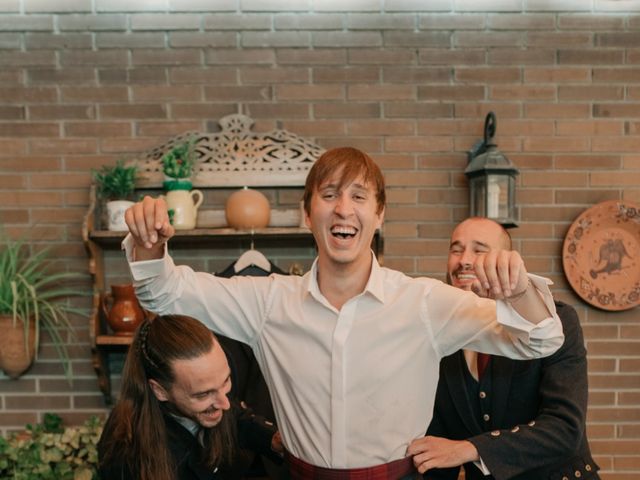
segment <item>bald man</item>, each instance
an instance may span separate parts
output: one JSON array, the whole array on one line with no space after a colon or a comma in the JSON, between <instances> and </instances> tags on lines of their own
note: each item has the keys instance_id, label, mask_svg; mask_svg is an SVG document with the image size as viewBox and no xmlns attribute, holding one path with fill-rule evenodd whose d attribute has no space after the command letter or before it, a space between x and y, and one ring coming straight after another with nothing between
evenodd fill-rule
<instances>
[{"instance_id":1,"label":"bald man","mask_svg":"<svg viewBox=\"0 0 640 480\"><path fill-rule=\"evenodd\" d=\"M425 437L413 442L409 450L419 471L429 480L457 480L461 465L465 470L466 480L489 480L598 479L598 468L591 455L585 432L585 419L587 407L587 363L581 327L575 309L557 301L556 308L564 327L565 341L561 349L547 358L521 361L481 354L468 350L461 350L442 359L433 418ZM464 290L472 290L481 295L486 295L474 273L473 264L493 249L512 249L510 235L501 225L489 219L474 217L461 222L452 233L448 258L447 283Z\"/></svg>"}]
</instances>

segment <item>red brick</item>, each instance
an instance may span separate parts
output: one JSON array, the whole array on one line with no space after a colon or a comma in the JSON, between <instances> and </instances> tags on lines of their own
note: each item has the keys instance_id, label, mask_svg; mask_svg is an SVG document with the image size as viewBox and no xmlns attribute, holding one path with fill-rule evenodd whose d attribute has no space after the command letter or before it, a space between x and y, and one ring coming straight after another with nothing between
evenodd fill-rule
<instances>
[{"instance_id":1,"label":"red brick","mask_svg":"<svg viewBox=\"0 0 640 480\"><path fill-rule=\"evenodd\" d=\"M586 83L590 82L591 76L591 69L586 67L528 67L524 69L524 80L526 84L535 83L572 83L581 82Z\"/></svg>"},{"instance_id":2,"label":"red brick","mask_svg":"<svg viewBox=\"0 0 640 480\"><path fill-rule=\"evenodd\" d=\"M553 100L556 96L556 88L551 86L532 86L516 85L502 86L491 86L489 97L492 100L535 100Z\"/></svg>"},{"instance_id":3,"label":"red brick","mask_svg":"<svg viewBox=\"0 0 640 480\"><path fill-rule=\"evenodd\" d=\"M408 85L349 85L347 88L347 98L351 100L404 100L415 99L415 87Z\"/></svg>"},{"instance_id":4,"label":"red brick","mask_svg":"<svg viewBox=\"0 0 640 480\"><path fill-rule=\"evenodd\" d=\"M325 100L329 102L333 100L345 100L345 88L340 85L284 85L275 87L275 97L278 101Z\"/></svg>"},{"instance_id":5,"label":"red brick","mask_svg":"<svg viewBox=\"0 0 640 480\"><path fill-rule=\"evenodd\" d=\"M604 84L613 83L637 83L640 76L640 68L603 68L595 67L592 74L594 83L606 83Z\"/></svg>"},{"instance_id":6,"label":"red brick","mask_svg":"<svg viewBox=\"0 0 640 480\"><path fill-rule=\"evenodd\" d=\"M348 64L354 65L361 64L368 64L377 66L384 65L401 65L403 66L415 64L416 54L412 49L408 50L405 48L386 48L382 50L378 49L364 48L352 49L348 51Z\"/></svg>"},{"instance_id":7,"label":"red brick","mask_svg":"<svg viewBox=\"0 0 640 480\"><path fill-rule=\"evenodd\" d=\"M521 79L520 69L516 68L500 67L484 67L472 68L461 67L455 69L455 79L463 83L472 82L478 82L491 84L510 83L519 82Z\"/></svg>"},{"instance_id":8,"label":"red brick","mask_svg":"<svg viewBox=\"0 0 640 480\"><path fill-rule=\"evenodd\" d=\"M421 15L419 18L419 29L443 29L456 31L465 30L484 30L486 22L484 15L476 14L467 14L463 15L455 14L441 14L437 15Z\"/></svg>"},{"instance_id":9,"label":"red brick","mask_svg":"<svg viewBox=\"0 0 640 480\"><path fill-rule=\"evenodd\" d=\"M296 67L273 68L251 67L240 70L240 76L242 84L258 84L262 85L272 83L308 83L310 78L308 69Z\"/></svg>"},{"instance_id":10,"label":"red brick","mask_svg":"<svg viewBox=\"0 0 640 480\"><path fill-rule=\"evenodd\" d=\"M586 104L564 104L542 103L538 103L536 104L527 104L525 107L526 116L533 118L556 118L560 119L569 118L590 118L590 105Z\"/></svg>"},{"instance_id":11,"label":"red brick","mask_svg":"<svg viewBox=\"0 0 640 480\"><path fill-rule=\"evenodd\" d=\"M29 69L27 73L29 84L52 84L58 86L71 84L75 85L82 84L95 84L96 77L94 68L82 67L66 67L62 69L55 69L45 68Z\"/></svg>"},{"instance_id":12,"label":"red brick","mask_svg":"<svg viewBox=\"0 0 640 480\"><path fill-rule=\"evenodd\" d=\"M455 47L459 48L472 47L470 48L485 47L507 47L520 46L524 45L524 34L520 32L498 32L494 31L486 32L469 32L464 31L456 33L454 40Z\"/></svg>"},{"instance_id":13,"label":"red brick","mask_svg":"<svg viewBox=\"0 0 640 480\"><path fill-rule=\"evenodd\" d=\"M416 117L421 118L430 118L453 117L454 108L452 104L448 103L436 103L430 102L418 103L414 102L408 103L400 102L384 103L384 109L386 117L407 118L412 118Z\"/></svg>"},{"instance_id":14,"label":"red brick","mask_svg":"<svg viewBox=\"0 0 640 480\"><path fill-rule=\"evenodd\" d=\"M378 67L321 67L313 69L313 83L369 83L379 81L380 75Z\"/></svg>"},{"instance_id":15,"label":"red brick","mask_svg":"<svg viewBox=\"0 0 640 480\"><path fill-rule=\"evenodd\" d=\"M32 140L30 143L30 152L32 153L44 155L61 154L84 154L95 153L97 150L97 141L90 139L43 139L39 140Z\"/></svg>"},{"instance_id":16,"label":"red brick","mask_svg":"<svg viewBox=\"0 0 640 480\"><path fill-rule=\"evenodd\" d=\"M624 131L624 123L619 120L558 120L556 123L556 133L559 135L583 135L587 136L606 135L622 135Z\"/></svg>"},{"instance_id":17,"label":"red brick","mask_svg":"<svg viewBox=\"0 0 640 480\"><path fill-rule=\"evenodd\" d=\"M621 30L624 26L624 17L610 16L595 15L585 14L565 13L558 15L558 26L563 30L572 30L570 29L591 31L604 30Z\"/></svg>"},{"instance_id":18,"label":"red brick","mask_svg":"<svg viewBox=\"0 0 640 480\"><path fill-rule=\"evenodd\" d=\"M621 117L640 118L640 112L637 104L598 103L593 104L593 113L594 117Z\"/></svg>"},{"instance_id":19,"label":"red brick","mask_svg":"<svg viewBox=\"0 0 640 480\"><path fill-rule=\"evenodd\" d=\"M485 63L485 51L482 49L475 49L471 47L455 50L445 49L419 49L419 64L456 65L473 65Z\"/></svg>"},{"instance_id":20,"label":"red brick","mask_svg":"<svg viewBox=\"0 0 640 480\"><path fill-rule=\"evenodd\" d=\"M282 65L293 64L300 64L313 66L320 65L342 65L346 63L346 50L342 49L316 49L312 50L296 49L278 49L276 53L277 63Z\"/></svg>"},{"instance_id":21,"label":"red brick","mask_svg":"<svg viewBox=\"0 0 640 480\"><path fill-rule=\"evenodd\" d=\"M29 106L28 109L30 119L37 120L68 120L91 119L95 119L95 110L93 106L85 105L50 105L48 106Z\"/></svg>"},{"instance_id":22,"label":"red brick","mask_svg":"<svg viewBox=\"0 0 640 480\"><path fill-rule=\"evenodd\" d=\"M415 133L414 122L395 120L356 120L349 122L348 128L348 135L377 135L386 136L409 135Z\"/></svg>"},{"instance_id":23,"label":"red brick","mask_svg":"<svg viewBox=\"0 0 640 480\"><path fill-rule=\"evenodd\" d=\"M380 106L376 103L368 103L353 103L347 104L343 103L329 104L321 103L313 105L314 118L378 118L380 113Z\"/></svg>"},{"instance_id":24,"label":"red brick","mask_svg":"<svg viewBox=\"0 0 640 480\"><path fill-rule=\"evenodd\" d=\"M583 49L560 49L558 52L558 63L562 65L567 64L577 64L600 65L604 64L609 65L621 65L624 61L624 50L605 50Z\"/></svg>"},{"instance_id":25,"label":"red brick","mask_svg":"<svg viewBox=\"0 0 640 480\"><path fill-rule=\"evenodd\" d=\"M66 122L64 128L65 136L72 137L102 137L123 136L131 133L131 126L129 123L121 122L88 122L76 123Z\"/></svg>"},{"instance_id":26,"label":"red brick","mask_svg":"<svg viewBox=\"0 0 640 480\"><path fill-rule=\"evenodd\" d=\"M483 100L485 97L485 88L482 86L442 86L435 85L431 86L418 86L418 100L440 100L444 101L451 100L459 101L464 100Z\"/></svg>"},{"instance_id":27,"label":"red brick","mask_svg":"<svg viewBox=\"0 0 640 480\"><path fill-rule=\"evenodd\" d=\"M163 50L154 50L136 49L131 52L131 62L134 66L147 65L172 65L176 66L191 65L197 65L201 64L201 56L199 50L195 49Z\"/></svg>"},{"instance_id":28,"label":"red brick","mask_svg":"<svg viewBox=\"0 0 640 480\"><path fill-rule=\"evenodd\" d=\"M169 69L169 76L171 84L204 84L212 88L219 85L237 85L237 74L235 68L227 67L206 68L198 67L173 67Z\"/></svg>"},{"instance_id":29,"label":"red brick","mask_svg":"<svg viewBox=\"0 0 640 480\"><path fill-rule=\"evenodd\" d=\"M525 50L510 48L494 48L489 51L489 64L504 65L512 65L516 64L525 65L543 65L553 63L555 59L555 50L549 49L530 48Z\"/></svg>"},{"instance_id":30,"label":"red brick","mask_svg":"<svg viewBox=\"0 0 640 480\"><path fill-rule=\"evenodd\" d=\"M36 137L57 137L59 134L59 128L57 124L53 123L36 123L32 122L26 123L12 123L2 122L0 125L0 137L27 137L31 138Z\"/></svg>"},{"instance_id":31,"label":"red brick","mask_svg":"<svg viewBox=\"0 0 640 480\"><path fill-rule=\"evenodd\" d=\"M563 47L590 47L592 44L592 37L590 33L568 32L564 31L560 32L554 31L547 31L543 32L529 32L527 36L527 47L554 47L558 48Z\"/></svg>"}]
</instances>

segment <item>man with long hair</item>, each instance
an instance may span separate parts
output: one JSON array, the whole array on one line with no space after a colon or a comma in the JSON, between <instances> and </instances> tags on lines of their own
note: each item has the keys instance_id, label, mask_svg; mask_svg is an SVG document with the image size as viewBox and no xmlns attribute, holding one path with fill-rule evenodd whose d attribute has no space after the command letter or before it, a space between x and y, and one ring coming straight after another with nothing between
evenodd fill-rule
<instances>
[{"instance_id":1,"label":"man with long hair","mask_svg":"<svg viewBox=\"0 0 640 480\"><path fill-rule=\"evenodd\" d=\"M247 446L267 454L272 453L274 431L268 429L259 418L239 407L234 407L228 398L231 388L231 370L222 347L211 331L200 322L188 316L166 315L145 322L138 328L125 362L120 396L106 424L98 446L99 454L99 475L104 480L210 480L228 478L219 472L234 468L238 431L248 433Z\"/></svg>"},{"instance_id":2,"label":"man with long hair","mask_svg":"<svg viewBox=\"0 0 640 480\"><path fill-rule=\"evenodd\" d=\"M211 330L251 345L272 394L277 423L285 443L292 479L316 479L381 478L393 480L416 474L412 459L405 454L410 441L423 435L431 418L440 358L464 347L523 358L549 355L562 344L563 334L545 279L529 278L519 253L505 250L490 253L476 264L476 273L497 300L481 298L429 278L413 278L379 265L370 247L375 231L383 225L386 195L383 174L369 155L354 148L345 147L328 150L314 163L307 177L303 196L305 220L316 241L318 256L310 272L301 277L285 276L221 278L174 264L165 246L175 232L169 221L165 201L147 196L125 212L130 235L123 241L138 297L145 308L160 313L185 313L202 320Z\"/></svg>"}]
</instances>

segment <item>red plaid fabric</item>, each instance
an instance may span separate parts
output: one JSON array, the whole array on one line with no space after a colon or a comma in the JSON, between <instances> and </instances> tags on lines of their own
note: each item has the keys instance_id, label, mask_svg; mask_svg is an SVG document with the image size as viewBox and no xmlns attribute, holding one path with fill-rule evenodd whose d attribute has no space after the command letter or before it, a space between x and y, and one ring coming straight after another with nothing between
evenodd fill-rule
<instances>
[{"instance_id":1,"label":"red plaid fabric","mask_svg":"<svg viewBox=\"0 0 640 480\"><path fill-rule=\"evenodd\" d=\"M418 473L414 466L412 457L408 457L385 464L365 468L343 469L333 469L315 466L308 463L293 456L286 452L285 456L289 464L290 475L292 480L398 480L408 475Z\"/></svg>"}]
</instances>

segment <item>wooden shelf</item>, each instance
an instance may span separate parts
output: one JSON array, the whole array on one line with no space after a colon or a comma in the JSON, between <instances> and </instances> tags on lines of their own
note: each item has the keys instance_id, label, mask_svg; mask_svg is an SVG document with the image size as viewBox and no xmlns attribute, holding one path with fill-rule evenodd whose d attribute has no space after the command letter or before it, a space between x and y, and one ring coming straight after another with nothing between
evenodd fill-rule
<instances>
[{"instance_id":1,"label":"wooden shelf","mask_svg":"<svg viewBox=\"0 0 640 480\"><path fill-rule=\"evenodd\" d=\"M107 346L127 346L131 344L133 340L133 336L104 335L97 335L95 340L96 345Z\"/></svg>"},{"instance_id":2,"label":"wooden shelf","mask_svg":"<svg viewBox=\"0 0 640 480\"><path fill-rule=\"evenodd\" d=\"M271 227L252 230L238 230L231 228L204 228L188 230L178 230L170 242L171 245L180 245L207 242L217 242L221 243L233 239L264 239L280 237L295 238L312 238L311 232L309 229L301 227ZM90 231L88 237L90 240L103 247L118 246L126 236L126 232L122 232L101 230Z\"/></svg>"}]
</instances>

